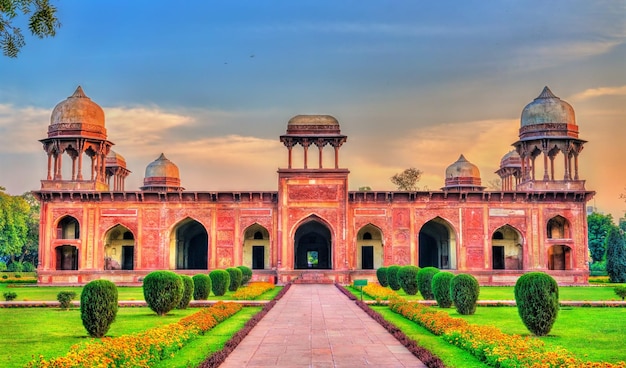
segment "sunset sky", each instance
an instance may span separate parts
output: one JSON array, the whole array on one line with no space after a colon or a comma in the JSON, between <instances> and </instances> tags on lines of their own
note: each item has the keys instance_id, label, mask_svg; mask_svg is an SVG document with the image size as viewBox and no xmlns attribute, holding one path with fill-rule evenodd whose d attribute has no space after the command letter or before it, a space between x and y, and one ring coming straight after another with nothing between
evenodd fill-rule
<instances>
[{"instance_id":1,"label":"sunset sky","mask_svg":"<svg viewBox=\"0 0 626 368\"><path fill-rule=\"evenodd\" d=\"M136 190L142 185L145 167L163 153L179 167L185 189L211 191L234 190L277 191L277 168L287 166L287 151L278 140L291 117L300 114L328 114L337 117L348 140L340 150L340 166L350 169L350 190L369 185L374 190L394 190L389 177L411 166L425 171L419 186L435 191L443 186L445 169L462 154L481 169L483 185L494 179L501 158L518 138L521 110L547 87L574 107L581 138L588 141L580 157L580 174L589 189L598 192L590 204L617 218L624 216L626 202L618 197L626 191L626 7L624 0L487 1L185 1L54 1L62 25L54 39L30 38L17 59L0 57L0 183L11 195L38 189L46 173L47 158L38 139L45 138L53 107L81 85L88 96L105 110L108 136L131 170L125 189Z\"/></svg>"}]
</instances>

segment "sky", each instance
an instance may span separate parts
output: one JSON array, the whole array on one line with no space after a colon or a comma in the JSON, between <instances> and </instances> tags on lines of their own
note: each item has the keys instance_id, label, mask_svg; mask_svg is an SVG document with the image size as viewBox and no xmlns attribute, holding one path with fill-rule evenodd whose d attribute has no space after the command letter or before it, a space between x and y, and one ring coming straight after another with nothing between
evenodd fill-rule
<instances>
[{"instance_id":1,"label":"sky","mask_svg":"<svg viewBox=\"0 0 626 368\"><path fill-rule=\"evenodd\" d=\"M626 203L619 195L626 192L626 4L623 0L431 1L183 1L54 1L62 25L54 38L40 39L29 36L17 60L0 56L0 183L11 195L39 189L47 171L47 159L39 139L46 138L51 111L80 85L88 96L104 109L109 140L115 143L113 150L124 156L131 173L126 182L126 190L137 190L142 184L146 166L163 153L179 167L183 187L196 191L277 191L277 168L287 168L287 150L279 141L291 117L301 114L327 114L336 117L347 140L340 150L339 165L350 170L350 191L366 185L381 192L395 189L389 177L412 166L423 171L420 189L439 190L444 184L445 169L462 154L480 169L483 185L493 181L501 159L518 139L521 111L548 85L554 94L574 106L581 139L588 140L580 156L580 174L588 189L598 192L589 204L617 219L624 216Z\"/></svg>"}]
</instances>

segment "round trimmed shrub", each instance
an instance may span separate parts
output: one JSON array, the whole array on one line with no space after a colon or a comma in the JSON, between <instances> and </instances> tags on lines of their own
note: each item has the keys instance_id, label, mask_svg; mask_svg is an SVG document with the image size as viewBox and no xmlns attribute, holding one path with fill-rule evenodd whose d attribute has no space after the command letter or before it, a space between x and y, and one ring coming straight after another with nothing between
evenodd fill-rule
<instances>
[{"instance_id":1,"label":"round trimmed shrub","mask_svg":"<svg viewBox=\"0 0 626 368\"><path fill-rule=\"evenodd\" d=\"M248 282L252 279L253 273L252 274L252 269L246 266L242 265L241 266L237 266L237 268L241 270L242 274L242 279L241 284L242 286L248 284Z\"/></svg>"},{"instance_id":2,"label":"round trimmed shrub","mask_svg":"<svg viewBox=\"0 0 626 368\"><path fill-rule=\"evenodd\" d=\"M524 324L530 332L538 336L544 336L549 333L557 317L559 309L559 292L557 282L548 274L541 272L530 272L521 276L517 281L514 288L515 299L519 314Z\"/></svg>"},{"instance_id":3,"label":"round trimmed shrub","mask_svg":"<svg viewBox=\"0 0 626 368\"><path fill-rule=\"evenodd\" d=\"M432 288L432 278L436 273L440 272L438 268L432 267L425 267L420 269L417 275L417 280L419 291L422 296L425 300L435 300L434 294Z\"/></svg>"},{"instance_id":4,"label":"round trimmed shrub","mask_svg":"<svg viewBox=\"0 0 626 368\"><path fill-rule=\"evenodd\" d=\"M186 309L188 306L194 292L194 284L193 280L190 276L184 275L180 275L181 279L183 283L183 293L180 301L177 307L179 309Z\"/></svg>"},{"instance_id":5,"label":"round trimmed shrub","mask_svg":"<svg viewBox=\"0 0 626 368\"><path fill-rule=\"evenodd\" d=\"M235 267L231 267L226 269L226 270L229 274L230 278L230 281L228 289L230 291L236 291L241 285L243 275L241 270Z\"/></svg>"},{"instance_id":6,"label":"round trimmed shrub","mask_svg":"<svg viewBox=\"0 0 626 368\"><path fill-rule=\"evenodd\" d=\"M458 313L464 315L471 315L475 313L479 292L479 283L472 275L466 274L458 274L451 280L450 289L450 295Z\"/></svg>"},{"instance_id":7,"label":"round trimmed shrub","mask_svg":"<svg viewBox=\"0 0 626 368\"><path fill-rule=\"evenodd\" d=\"M381 286L385 287L389 286L388 281L388 268L386 267L379 267L376 272L376 274L378 281Z\"/></svg>"},{"instance_id":8,"label":"round trimmed shrub","mask_svg":"<svg viewBox=\"0 0 626 368\"><path fill-rule=\"evenodd\" d=\"M417 276L419 271L420 271L419 267L412 265L407 265L400 268L397 275L400 284L405 293L409 295L416 295L418 291L418 287Z\"/></svg>"},{"instance_id":9,"label":"round trimmed shrub","mask_svg":"<svg viewBox=\"0 0 626 368\"><path fill-rule=\"evenodd\" d=\"M143 291L145 300L147 304L157 315L162 316L178 306L183 295L184 288L182 279L179 275L171 271L154 271L145 276L143 283Z\"/></svg>"},{"instance_id":10,"label":"round trimmed shrub","mask_svg":"<svg viewBox=\"0 0 626 368\"><path fill-rule=\"evenodd\" d=\"M438 305L441 308L449 308L452 306L452 302L450 290L451 281L455 276L450 272L437 272L432 278L432 284L431 288Z\"/></svg>"},{"instance_id":11,"label":"round trimmed shrub","mask_svg":"<svg viewBox=\"0 0 626 368\"><path fill-rule=\"evenodd\" d=\"M213 295L217 296L223 296L226 292L230 284L230 274L226 270L220 269L215 269L208 274L211 279Z\"/></svg>"},{"instance_id":12,"label":"round trimmed shrub","mask_svg":"<svg viewBox=\"0 0 626 368\"><path fill-rule=\"evenodd\" d=\"M392 290L397 291L401 289L401 286L398 279L397 275L401 267L397 265L392 265L387 268L387 279L389 286Z\"/></svg>"},{"instance_id":13,"label":"round trimmed shrub","mask_svg":"<svg viewBox=\"0 0 626 368\"><path fill-rule=\"evenodd\" d=\"M192 277L193 282L194 286L193 296L194 300L205 300L209 297L211 290L212 284L211 279L208 275L204 274L197 274Z\"/></svg>"},{"instance_id":14,"label":"round trimmed shrub","mask_svg":"<svg viewBox=\"0 0 626 368\"><path fill-rule=\"evenodd\" d=\"M68 310L71 306L71 301L76 297L76 293L73 291L60 291L57 295L57 300L59 301L60 305L60 309L64 310Z\"/></svg>"},{"instance_id":15,"label":"round trimmed shrub","mask_svg":"<svg viewBox=\"0 0 626 368\"><path fill-rule=\"evenodd\" d=\"M81 317L83 325L91 337L101 338L107 333L113 321L115 320L118 309L118 291L116 285L110 281L102 279L92 281L85 285L81 293L80 306Z\"/></svg>"}]
</instances>

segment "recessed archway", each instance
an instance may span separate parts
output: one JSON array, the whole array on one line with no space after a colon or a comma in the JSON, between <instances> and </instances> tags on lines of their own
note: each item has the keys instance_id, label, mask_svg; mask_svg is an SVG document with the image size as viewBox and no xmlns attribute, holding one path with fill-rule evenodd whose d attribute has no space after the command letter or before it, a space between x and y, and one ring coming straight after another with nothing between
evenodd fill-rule
<instances>
[{"instance_id":1,"label":"recessed archway","mask_svg":"<svg viewBox=\"0 0 626 368\"><path fill-rule=\"evenodd\" d=\"M295 255L294 266L295 269L332 269L332 240L331 233L327 226L316 220L311 220L300 225L296 231L294 241L294 257Z\"/></svg>"},{"instance_id":2,"label":"recessed archway","mask_svg":"<svg viewBox=\"0 0 626 368\"><path fill-rule=\"evenodd\" d=\"M379 228L371 224L367 224L360 229L357 233L357 262L356 269L376 269L383 266L383 250L382 233Z\"/></svg>"},{"instance_id":3,"label":"recessed archway","mask_svg":"<svg viewBox=\"0 0 626 368\"><path fill-rule=\"evenodd\" d=\"M548 270L571 270L571 247L564 245L553 245L548 250Z\"/></svg>"},{"instance_id":4,"label":"recessed archway","mask_svg":"<svg viewBox=\"0 0 626 368\"><path fill-rule=\"evenodd\" d=\"M551 218L547 223L547 235L548 239L558 239L571 238L570 228L570 224L568 220L562 216L558 215Z\"/></svg>"},{"instance_id":5,"label":"recessed archway","mask_svg":"<svg viewBox=\"0 0 626 368\"><path fill-rule=\"evenodd\" d=\"M419 267L435 267L441 269L456 269L456 241L455 234L450 224L445 220L440 217L437 217L424 224L419 233Z\"/></svg>"},{"instance_id":6,"label":"recessed archway","mask_svg":"<svg viewBox=\"0 0 626 368\"><path fill-rule=\"evenodd\" d=\"M73 217L68 215L63 217L58 221L56 229L57 230L56 235L57 239L80 239L80 227L79 223L77 219Z\"/></svg>"},{"instance_id":7,"label":"recessed archway","mask_svg":"<svg viewBox=\"0 0 626 368\"><path fill-rule=\"evenodd\" d=\"M208 269L208 234L204 226L198 221L188 218L179 223L172 232L171 246L171 250L174 254L175 264L175 269L195 269L204 270Z\"/></svg>"},{"instance_id":8,"label":"recessed archway","mask_svg":"<svg viewBox=\"0 0 626 368\"><path fill-rule=\"evenodd\" d=\"M134 270L135 250L135 239L133 233L126 227L118 224L110 229L105 235L105 247L104 251L105 255L104 270Z\"/></svg>"},{"instance_id":9,"label":"recessed archway","mask_svg":"<svg viewBox=\"0 0 626 368\"><path fill-rule=\"evenodd\" d=\"M56 270L78 270L78 248L74 246L68 245L63 245L55 248L56 254Z\"/></svg>"},{"instance_id":10,"label":"recessed archway","mask_svg":"<svg viewBox=\"0 0 626 368\"><path fill-rule=\"evenodd\" d=\"M252 224L244 232L243 257L243 265L250 267L252 269L270 269L269 254L269 231L264 227L258 224Z\"/></svg>"},{"instance_id":11,"label":"recessed archway","mask_svg":"<svg viewBox=\"0 0 626 368\"><path fill-rule=\"evenodd\" d=\"M519 270L523 269L523 253L522 238L520 232L510 225L505 225L495 230L492 236L492 269L506 269Z\"/></svg>"}]
</instances>

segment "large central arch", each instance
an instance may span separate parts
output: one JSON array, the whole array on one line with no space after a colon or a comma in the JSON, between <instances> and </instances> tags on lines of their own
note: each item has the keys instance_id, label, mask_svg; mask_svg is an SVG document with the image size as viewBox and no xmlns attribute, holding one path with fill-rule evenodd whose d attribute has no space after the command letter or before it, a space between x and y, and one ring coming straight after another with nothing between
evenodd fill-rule
<instances>
[{"instance_id":1,"label":"large central arch","mask_svg":"<svg viewBox=\"0 0 626 368\"><path fill-rule=\"evenodd\" d=\"M437 217L424 224L419 233L419 267L435 267L441 269L456 269L456 241L455 234L451 225L445 220L440 217Z\"/></svg>"},{"instance_id":2,"label":"large central arch","mask_svg":"<svg viewBox=\"0 0 626 368\"><path fill-rule=\"evenodd\" d=\"M208 234L204 226L198 221L188 218L179 223L174 229L171 240L172 244L171 249L174 253L175 265L175 269L200 269L204 270L208 269Z\"/></svg>"},{"instance_id":3,"label":"large central arch","mask_svg":"<svg viewBox=\"0 0 626 368\"><path fill-rule=\"evenodd\" d=\"M296 231L294 241L294 257L295 255L294 266L295 269L332 269L332 240L331 233L328 227L322 223L316 220L311 220L300 225Z\"/></svg>"}]
</instances>

